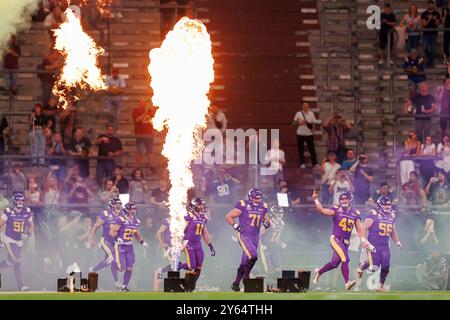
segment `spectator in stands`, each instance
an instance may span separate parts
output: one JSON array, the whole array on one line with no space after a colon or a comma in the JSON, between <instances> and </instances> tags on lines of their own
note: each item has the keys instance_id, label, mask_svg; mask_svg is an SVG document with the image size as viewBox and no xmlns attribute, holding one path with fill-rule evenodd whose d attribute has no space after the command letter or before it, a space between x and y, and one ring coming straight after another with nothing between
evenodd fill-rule
<instances>
[{"instance_id":1,"label":"spectator in stands","mask_svg":"<svg viewBox=\"0 0 450 320\"><path fill-rule=\"evenodd\" d=\"M164 217L168 211L168 205L169 187L169 183L166 179L162 179L161 178L159 187L154 189L151 194L149 202L154 206L156 214L160 216L160 217Z\"/></svg>"},{"instance_id":2,"label":"spectator in stands","mask_svg":"<svg viewBox=\"0 0 450 320\"><path fill-rule=\"evenodd\" d=\"M389 45L392 54L393 44L394 38L393 29L396 24L396 17L392 10L390 3L385 2L384 7L384 11L381 15L380 20L381 18L381 28L379 32L379 46L380 50L379 51L379 64L383 64L385 57L385 50L387 45L389 32L390 34L390 41ZM389 63L394 64L393 60L390 60Z\"/></svg>"},{"instance_id":3,"label":"spectator in stands","mask_svg":"<svg viewBox=\"0 0 450 320\"><path fill-rule=\"evenodd\" d=\"M21 55L21 50L20 46L16 42L17 39L15 35L12 35L8 43L6 51L3 57L4 67L3 65L4 70L4 74L9 87L8 88L11 94L17 95L18 91L17 82L17 74L16 72L19 68L19 60L18 60Z\"/></svg>"},{"instance_id":4,"label":"spectator in stands","mask_svg":"<svg viewBox=\"0 0 450 320\"><path fill-rule=\"evenodd\" d=\"M114 181L111 179L106 179L104 185L104 189L99 193L99 197L102 203L106 205L112 198L117 197L119 196L119 192L118 188L114 185ZM130 201L132 201L131 198Z\"/></svg>"},{"instance_id":5,"label":"spectator in stands","mask_svg":"<svg viewBox=\"0 0 450 320\"><path fill-rule=\"evenodd\" d=\"M420 88L420 92L414 96L411 100L406 103L405 108L406 113L411 113L412 111L415 115L415 131L420 141L423 141L424 137L429 136L431 127L431 117L425 117L426 115L430 115L436 112L435 98L430 94L428 92L428 86L425 81L420 83L419 90Z\"/></svg>"},{"instance_id":6,"label":"spectator in stands","mask_svg":"<svg viewBox=\"0 0 450 320\"><path fill-rule=\"evenodd\" d=\"M410 171L414 171L415 167L414 160L410 159L419 156L421 144L417 137L416 133L410 130L408 138L404 143L404 147L403 158L400 162L400 180L402 185L406 183L409 179Z\"/></svg>"},{"instance_id":7,"label":"spectator in stands","mask_svg":"<svg viewBox=\"0 0 450 320\"><path fill-rule=\"evenodd\" d=\"M306 168L306 162L304 156L304 144L306 143L308 149L310 154L311 160L313 167L318 166L314 142L314 137L313 133L314 125L320 123L320 120L317 120L308 103L304 102L302 105L302 110L298 111L295 115L293 122L297 127L297 140L299 160L300 168Z\"/></svg>"},{"instance_id":8,"label":"spectator in stands","mask_svg":"<svg viewBox=\"0 0 450 320\"><path fill-rule=\"evenodd\" d=\"M27 179L24 174L21 170L20 168L20 164L16 162L14 162L10 171L10 172L5 175L8 179L9 185L11 192L11 193L18 192L25 192L25 191L27 187Z\"/></svg>"},{"instance_id":9,"label":"spectator in stands","mask_svg":"<svg viewBox=\"0 0 450 320\"><path fill-rule=\"evenodd\" d=\"M322 203L326 204L330 204L333 195L329 192L331 183L335 180L336 174L340 166L336 161L336 154L332 152L328 152L327 158L325 158L322 162L320 170L322 176L321 180L322 190Z\"/></svg>"},{"instance_id":10,"label":"spectator in stands","mask_svg":"<svg viewBox=\"0 0 450 320\"><path fill-rule=\"evenodd\" d=\"M44 134L44 130L46 125L46 117L42 113L42 104L36 103L29 117L29 121L30 131L29 135L30 137L30 142L32 161L32 165L36 166L39 161L39 165L44 166L45 162L45 158L34 158L37 157L43 157L45 154L46 146L46 142Z\"/></svg>"},{"instance_id":11,"label":"spectator in stands","mask_svg":"<svg viewBox=\"0 0 450 320\"><path fill-rule=\"evenodd\" d=\"M411 49L410 53L406 58L405 56L405 61L403 67L408 76L408 81L410 89L410 93L409 97L411 100L413 96L417 94L417 88L421 82L425 81L426 77L424 73L424 59L417 54L417 49Z\"/></svg>"},{"instance_id":12,"label":"spectator in stands","mask_svg":"<svg viewBox=\"0 0 450 320\"><path fill-rule=\"evenodd\" d=\"M440 112L442 116L447 116L440 119L441 133L442 136L447 135L447 128L448 124L450 121L450 78L447 78L444 82L443 88L440 94L439 100L440 100L441 107L440 108Z\"/></svg>"},{"instance_id":13,"label":"spectator in stands","mask_svg":"<svg viewBox=\"0 0 450 320\"><path fill-rule=\"evenodd\" d=\"M429 136L425 138L425 143L422 144L419 155L420 155L421 159L419 162L420 164L420 173L423 179L424 185L434 174L435 168L434 163L434 159L436 156L436 145L432 142L432 138ZM428 159L422 159L424 158L430 158Z\"/></svg>"},{"instance_id":14,"label":"spectator in stands","mask_svg":"<svg viewBox=\"0 0 450 320\"><path fill-rule=\"evenodd\" d=\"M147 192L149 189L148 184L144 177L142 170L138 168L139 169L135 169L132 173L132 179L129 184L130 196L130 201L136 203L140 204L141 203L145 203L145 196Z\"/></svg>"},{"instance_id":15,"label":"spectator in stands","mask_svg":"<svg viewBox=\"0 0 450 320\"><path fill-rule=\"evenodd\" d=\"M58 5L54 5L56 6L53 6L52 12L47 15L43 23L46 29L47 27L51 45L50 47L52 48L54 47L56 38L53 30L58 28L61 23L63 23L64 19L62 8Z\"/></svg>"},{"instance_id":16,"label":"spectator in stands","mask_svg":"<svg viewBox=\"0 0 450 320\"><path fill-rule=\"evenodd\" d=\"M236 201L236 186L240 184L239 180L231 176L231 174L227 172L224 168L220 168L216 171L217 173L216 179L212 182L212 186L210 187L211 193L210 202L217 204L223 204L232 203Z\"/></svg>"},{"instance_id":17,"label":"spectator in stands","mask_svg":"<svg viewBox=\"0 0 450 320\"><path fill-rule=\"evenodd\" d=\"M75 129L77 125L77 111L76 102L69 101L67 108L62 110L60 114L60 127L63 138L63 142L67 145L71 143Z\"/></svg>"},{"instance_id":18,"label":"spectator in stands","mask_svg":"<svg viewBox=\"0 0 450 320\"><path fill-rule=\"evenodd\" d=\"M9 135L10 130L8 122L5 116L2 116L1 120L0 121L0 155L4 155L6 151L6 146L8 145ZM2 168L2 166L0 163L0 167Z\"/></svg>"},{"instance_id":19,"label":"spectator in stands","mask_svg":"<svg viewBox=\"0 0 450 320\"><path fill-rule=\"evenodd\" d=\"M447 181L446 177L445 172L440 170L437 175L437 177L430 177L429 181L424 190L433 205L448 205L450 201L450 187Z\"/></svg>"},{"instance_id":20,"label":"spectator in stands","mask_svg":"<svg viewBox=\"0 0 450 320\"><path fill-rule=\"evenodd\" d=\"M209 117L208 118L207 129L214 128L220 130L224 135L227 128L227 119L225 113L221 110L217 104L213 103L211 103L211 109L210 107L211 112Z\"/></svg>"},{"instance_id":21,"label":"spectator in stands","mask_svg":"<svg viewBox=\"0 0 450 320\"><path fill-rule=\"evenodd\" d=\"M324 128L328 134L328 138L327 151L335 153L337 157L337 161L340 165L342 163L345 157L346 152L345 141L345 133L351 130L351 124L345 120L344 116L337 114L327 119L324 124Z\"/></svg>"},{"instance_id":22,"label":"spectator in stands","mask_svg":"<svg viewBox=\"0 0 450 320\"><path fill-rule=\"evenodd\" d=\"M141 99L138 107L134 108L132 113L132 117L134 122L135 133L136 137L136 145L137 149L136 156L136 161L135 166L141 168L142 166L142 159L144 155L147 157L150 169L154 174L154 169L150 166L151 162L151 157L153 149L153 137L154 131L153 126L151 121L154 116L155 112L154 108L150 107L145 99Z\"/></svg>"},{"instance_id":23,"label":"spectator in stands","mask_svg":"<svg viewBox=\"0 0 450 320\"><path fill-rule=\"evenodd\" d=\"M77 180L77 179L80 175L80 168L78 164L74 163L69 168L67 174L67 175L64 181L65 188L66 192L70 192L75 184Z\"/></svg>"},{"instance_id":24,"label":"spectator in stands","mask_svg":"<svg viewBox=\"0 0 450 320\"><path fill-rule=\"evenodd\" d=\"M346 192L350 192L352 193L355 191L352 183L350 178L347 174L345 170L344 171L341 166L341 168L337 170L336 177L336 178L331 184L329 188L330 193L333 195L333 200L332 205L339 205L339 199L340 195Z\"/></svg>"},{"instance_id":25,"label":"spectator in stands","mask_svg":"<svg viewBox=\"0 0 450 320\"><path fill-rule=\"evenodd\" d=\"M410 53L412 49L417 49L419 44L420 38L420 31L419 33L420 25L420 18L418 15L417 5L414 4L409 7L408 13L403 18L400 25L406 29L407 38L406 45L408 53Z\"/></svg>"},{"instance_id":26,"label":"spectator in stands","mask_svg":"<svg viewBox=\"0 0 450 320\"><path fill-rule=\"evenodd\" d=\"M449 6L443 11L444 13L443 17L444 23L444 28L447 29L444 33L444 37L443 41L444 51L445 58L444 63L447 63L450 59L450 6Z\"/></svg>"},{"instance_id":27,"label":"spectator in stands","mask_svg":"<svg viewBox=\"0 0 450 320\"><path fill-rule=\"evenodd\" d=\"M437 248L440 242L436 235L435 228L435 224L434 220L430 219L427 219L425 225L423 235L420 241L420 243L425 252L428 254L430 253Z\"/></svg>"},{"instance_id":28,"label":"spectator in stands","mask_svg":"<svg viewBox=\"0 0 450 320\"><path fill-rule=\"evenodd\" d=\"M423 35L423 47L425 55L426 61L426 67L429 68L433 67L434 63L434 58L436 54L436 50L437 38L438 33L437 30L431 31L427 31L427 29L437 29L441 21L441 17L438 11L435 10L435 3L433 0L429 0L427 6L427 10L424 11L421 16L421 25L424 30Z\"/></svg>"},{"instance_id":29,"label":"spectator in stands","mask_svg":"<svg viewBox=\"0 0 450 320\"><path fill-rule=\"evenodd\" d=\"M52 95L51 95L47 102L44 104L42 112L46 117L47 119L47 127L49 127L53 133L56 132L57 117L59 121L59 116L58 101L56 97ZM51 123L48 122L50 121Z\"/></svg>"},{"instance_id":30,"label":"spectator in stands","mask_svg":"<svg viewBox=\"0 0 450 320\"><path fill-rule=\"evenodd\" d=\"M60 202L61 198L61 194L58 188L58 183L57 179L53 176L52 171L49 171L49 175L47 177L46 186L46 190L44 193L44 205L47 207L53 207L58 206L62 203Z\"/></svg>"},{"instance_id":31,"label":"spectator in stands","mask_svg":"<svg viewBox=\"0 0 450 320\"><path fill-rule=\"evenodd\" d=\"M77 211L83 214L83 218L90 218L89 209L87 205L89 204L89 198L95 197L94 193L91 190L86 183L84 179L80 176L78 176L69 193L68 198L68 203L75 205L81 205L78 207L74 207L73 210Z\"/></svg>"},{"instance_id":32,"label":"spectator in stands","mask_svg":"<svg viewBox=\"0 0 450 320\"><path fill-rule=\"evenodd\" d=\"M444 135L441 142L438 144L437 149L437 154L440 158L444 159L445 157L450 156L450 139L448 135Z\"/></svg>"},{"instance_id":33,"label":"spectator in stands","mask_svg":"<svg viewBox=\"0 0 450 320\"><path fill-rule=\"evenodd\" d=\"M280 178L283 177L283 166L285 163L285 154L283 150L279 148L279 140L275 138L272 142L272 147L268 151L265 158L265 161L269 163L269 170L272 175L274 179L274 186Z\"/></svg>"},{"instance_id":34,"label":"spectator in stands","mask_svg":"<svg viewBox=\"0 0 450 320\"><path fill-rule=\"evenodd\" d=\"M112 177L111 176L111 180L113 180L114 184L118 189L120 194L125 194L129 193L129 184L128 179L125 178L123 174L123 167L120 165L115 165L114 169L114 173Z\"/></svg>"},{"instance_id":35,"label":"spectator in stands","mask_svg":"<svg viewBox=\"0 0 450 320\"><path fill-rule=\"evenodd\" d=\"M60 53L56 50L52 48L49 53L47 57L44 58L40 67L41 67L43 73L38 74L41 81L42 90L42 94L41 99L43 102L48 101L50 96L52 92L52 89L56 80L56 75L63 66L64 60Z\"/></svg>"},{"instance_id":36,"label":"spectator in stands","mask_svg":"<svg viewBox=\"0 0 450 320\"><path fill-rule=\"evenodd\" d=\"M448 278L448 271L447 260L442 256L441 252L437 250L433 250L433 251L424 264L419 264L416 270L417 280L421 289L434 290L446 290L447 286Z\"/></svg>"},{"instance_id":37,"label":"spectator in stands","mask_svg":"<svg viewBox=\"0 0 450 320\"><path fill-rule=\"evenodd\" d=\"M407 205L421 205L422 207L421 211L424 212L426 211L426 196L425 192L422 188L419 179L419 175L414 171L412 171L409 176L409 181L402 186L400 194L400 203Z\"/></svg>"},{"instance_id":38,"label":"spectator in stands","mask_svg":"<svg viewBox=\"0 0 450 320\"><path fill-rule=\"evenodd\" d=\"M354 168L354 178L353 183L355 191L355 203L358 204L364 205L370 197L370 184L374 179L373 169L369 167L368 162L368 158L366 154L360 154L358 161L359 162Z\"/></svg>"},{"instance_id":39,"label":"spectator in stands","mask_svg":"<svg viewBox=\"0 0 450 320\"><path fill-rule=\"evenodd\" d=\"M368 201L368 203L374 206L377 206L377 200L381 197L387 197L391 199L391 201L394 205L397 204L398 200L395 195L395 194L389 187L388 183L383 181L380 185L379 189L375 190L372 194Z\"/></svg>"},{"instance_id":40,"label":"spectator in stands","mask_svg":"<svg viewBox=\"0 0 450 320\"><path fill-rule=\"evenodd\" d=\"M38 184L35 177L30 177L28 180L28 184L27 189L25 192L25 202L27 206L29 206L32 211L34 216L34 221L38 227L43 219L42 214L42 206L43 202L42 201L43 195L41 192Z\"/></svg>"},{"instance_id":41,"label":"spectator in stands","mask_svg":"<svg viewBox=\"0 0 450 320\"><path fill-rule=\"evenodd\" d=\"M352 149L348 149L346 153L346 158L343 162L341 166L341 169L346 170L344 171L350 170L350 169L357 161L355 154L355 151Z\"/></svg>"},{"instance_id":42,"label":"spectator in stands","mask_svg":"<svg viewBox=\"0 0 450 320\"><path fill-rule=\"evenodd\" d=\"M53 134L53 140L48 149L46 153L50 156L64 157L68 155L68 153L62 141L61 135L58 131L57 133ZM49 161L50 165L50 169L53 173L58 181L63 181L66 176L66 159L52 159Z\"/></svg>"},{"instance_id":43,"label":"spectator in stands","mask_svg":"<svg viewBox=\"0 0 450 320\"><path fill-rule=\"evenodd\" d=\"M97 166L96 173L97 181L101 186L103 183L103 178L112 176L112 172L115 165L115 158L116 158L122 155L122 144L119 138L114 136L114 128L112 125L108 125L106 134L101 134L96 140L94 144L98 146L98 156L100 157L97 162Z\"/></svg>"},{"instance_id":44,"label":"spectator in stands","mask_svg":"<svg viewBox=\"0 0 450 320\"><path fill-rule=\"evenodd\" d=\"M75 158L75 163L79 165L80 171L80 175L84 178L89 177L89 157L91 153L91 147L92 145L89 139L84 135L84 131L82 127L77 127L75 130L74 136L68 148L70 150L68 151L69 155Z\"/></svg>"},{"instance_id":45,"label":"spectator in stands","mask_svg":"<svg viewBox=\"0 0 450 320\"><path fill-rule=\"evenodd\" d=\"M300 199L299 195L295 192L289 189L287 182L283 179L280 179L279 184L278 182L279 189L278 193L286 193L288 197L289 205L290 206L300 204Z\"/></svg>"},{"instance_id":46,"label":"spectator in stands","mask_svg":"<svg viewBox=\"0 0 450 320\"><path fill-rule=\"evenodd\" d=\"M112 75L107 77L106 81L107 91L107 100L106 98L107 106L107 111L114 114L114 129L118 129L120 121L120 113L122 108L123 100L122 96L125 88L126 87L126 83L124 79L120 77L119 69L115 68L112 71Z\"/></svg>"}]
</instances>

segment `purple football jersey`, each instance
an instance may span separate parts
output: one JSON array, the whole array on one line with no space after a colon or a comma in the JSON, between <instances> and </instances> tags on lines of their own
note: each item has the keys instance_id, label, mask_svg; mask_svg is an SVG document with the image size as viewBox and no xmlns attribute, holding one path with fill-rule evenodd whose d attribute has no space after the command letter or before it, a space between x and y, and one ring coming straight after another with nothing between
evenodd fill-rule
<instances>
[{"instance_id":1,"label":"purple football jersey","mask_svg":"<svg viewBox=\"0 0 450 320\"><path fill-rule=\"evenodd\" d=\"M102 237L107 241L113 242L114 240L111 236L109 232L110 230L110 225L115 221L116 215L114 215L111 211L103 210L98 216L99 219L103 221L102 230Z\"/></svg>"},{"instance_id":2,"label":"purple football jersey","mask_svg":"<svg viewBox=\"0 0 450 320\"><path fill-rule=\"evenodd\" d=\"M185 234L184 239L189 241L191 243L196 242L200 242L204 232L204 229L208 220L208 217L203 213L198 214L200 215L193 214L195 213L188 212L188 213L185 217L187 224L185 231Z\"/></svg>"},{"instance_id":3,"label":"purple football jersey","mask_svg":"<svg viewBox=\"0 0 450 320\"><path fill-rule=\"evenodd\" d=\"M267 204L261 201L258 205L254 205L252 202L245 200L240 200L235 207L241 211L241 215L239 217L239 224L244 226L242 233L252 235L259 235L261 226L264 218L268 211Z\"/></svg>"},{"instance_id":4,"label":"purple football jersey","mask_svg":"<svg viewBox=\"0 0 450 320\"><path fill-rule=\"evenodd\" d=\"M375 210L371 210L368 218L370 218L374 221L369 229L368 241L372 244L378 246L389 246L389 239L392 232L395 221L395 213L387 214L385 215Z\"/></svg>"},{"instance_id":5,"label":"purple football jersey","mask_svg":"<svg viewBox=\"0 0 450 320\"><path fill-rule=\"evenodd\" d=\"M129 220L124 216L120 216L117 220L116 218L115 224L119 224L122 226L121 227L118 232L118 237L119 237L123 239L123 244L126 245L131 245L134 238L135 234L138 230L141 223L140 222L136 217L134 217L130 220Z\"/></svg>"},{"instance_id":6,"label":"purple football jersey","mask_svg":"<svg viewBox=\"0 0 450 320\"><path fill-rule=\"evenodd\" d=\"M14 240L18 241L22 240L22 235L26 234L28 230L28 223L32 217L32 212L30 208L24 207L20 212L16 212L16 211L10 208L5 208L2 215L2 219L6 221L6 226L5 235L10 238Z\"/></svg>"},{"instance_id":7,"label":"purple football jersey","mask_svg":"<svg viewBox=\"0 0 450 320\"><path fill-rule=\"evenodd\" d=\"M349 240L351 236L352 231L357 220L361 220L360 214L359 210L353 209L354 208L346 209L339 206L335 206L331 208L335 213L333 217L333 233L336 237L343 238Z\"/></svg>"},{"instance_id":8,"label":"purple football jersey","mask_svg":"<svg viewBox=\"0 0 450 320\"><path fill-rule=\"evenodd\" d=\"M163 242L169 246L171 246L171 236L170 227L169 218L165 218L162 223L162 225L166 227L166 229L162 235L163 241Z\"/></svg>"}]
</instances>

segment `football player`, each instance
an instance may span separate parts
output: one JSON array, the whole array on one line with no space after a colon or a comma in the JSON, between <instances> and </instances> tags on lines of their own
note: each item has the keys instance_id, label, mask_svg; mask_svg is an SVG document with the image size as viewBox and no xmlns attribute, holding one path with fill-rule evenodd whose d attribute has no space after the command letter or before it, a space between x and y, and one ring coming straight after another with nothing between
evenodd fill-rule
<instances>
[{"instance_id":1,"label":"football player","mask_svg":"<svg viewBox=\"0 0 450 320\"><path fill-rule=\"evenodd\" d=\"M0 261L0 268L12 266L14 271L17 287L21 291L28 291L30 288L24 285L22 279L21 265L22 261L21 253L24 240L31 236L34 240L34 233L33 214L30 208L24 206L25 196L20 192L14 192L11 199L12 208L6 207L0 217L0 228L5 227L2 241L7 249L8 255L7 259Z\"/></svg>"},{"instance_id":2,"label":"football player","mask_svg":"<svg viewBox=\"0 0 450 320\"><path fill-rule=\"evenodd\" d=\"M131 278L133 268L135 261L135 254L133 246L133 238L146 248L148 248L148 244L144 241L142 236L139 231L140 221L136 217L137 210L135 204L131 202L124 205L124 214L119 216L112 222L110 230L110 235L115 241L114 249L115 255L115 260L113 264L120 272L124 271L123 283L121 290L126 292L130 291L128 285Z\"/></svg>"},{"instance_id":3,"label":"football player","mask_svg":"<svg viewBox=\"0 0 450 320\"><path fill-rule=\"evenodd\" d=\"M361 238L363 248L367 248L369 244L362 236L362 229L360 213L359 211L351 207L353 200L353 195L349 192L342 193L339 198L339 206L334 206L330 209L324 208L319 201L317 192L314 190L312 197L319 213L332 217L333 221L333 232L330 238L330 243L333 253L331 261L325 264L322 268L318 268L314 270L314 278L313 283L317 284L320 276L324 273L336 268L341 264L341 270L345 283L345 288L350 291L356 283L356 280L349 281L349 263L350 259L348 251L352 231L355 226L359 237Z\"/></svg>"},{"instance_id":4,"label":"football player","mask_svg":"<svg viewBox=\"0 0 450 320\"><path fill-rule=\"evenodd\" d=\"M201 241L202 238L208 246L210 250L211 256L215 256L216 253L210 239L209 233L206 227L208 220L206 213L206 203L202 198L196 197L191 200L188 207L188 213L185 217L186 223L184 241L185 242L184 251L186 259L186 262L180 264L179 269L183 269L188 271L185 276L186 281L185 285L186 291L194 291L201 273L204 257L204 253Z\"/></svg>"},{"instance_id":5,"label":"football player","mask_svg":"<svg viewBox=\"0 0 450 320\"><path fill-rule=\"evenodd\" d=\"M362 278L364 270L368 269L373 272L374 272L376 268L381 267L380 272L380 283L377 291L385 291L384 284L390 268L390 260L391 254L389 244L389 239L391 238L401 250L402 244L398 236L395 226L395 213L392 207L393 205L389 197L380 197L377 201L377 210L371 210L369 216L364 220L362 234L364 238L368 230L368 240L375 250L366 250L367 256L367 261L361 263L356 272L358 281Z\"/></svg>"},{"instance_id":6,"label":"football player","mask_svg":"<svg viewBox=\"0 0 450 320\"><path fill-rule=\"evenodd\" d=\"M243 278L245 279L249 278L250 273L254 266L258 258L258 246L260 238L260 228L262 224L267 229L271 226L271 221L268 215L268 211L267 204L262 201L262 192L256 188L251 188L248 193L248 200L241 200L236 204L235 208L226 215L226 220L237 232L237 236L239 244L243 251L240 264L238 268L236 277L230 288L234 291L240 291L240 283ZM239 219L239 223L235 222L236 217Z\"/></svg>"},{"instance_id":7,"label":"football player","mask_svg":"<svg viewBox=\"0 0 450 320\"><path fill-rule=\"evenodd\" d=\"M260 254L264 269L267 274L271 269L277 272L281 271L282 266L280 249L286 249L286 244L282 242L281 237L282 232L284 228L284 222L283 220L284 212L283 208L277 205L273 205L270 209L270 218L272 222L272 227L269 229L264 229L261 231L261 235Z\"/></svg>"},{"instance_id":8,"label":"football player","mask_svg":"<svg viewBox=\"0 0 450 320\"><path fill-rule=\"evenodd\" d=\"M92 247L96 246L95 245L95 239L94 239L96 231L102 226L102 236L99 244L105 253L104 259L95 266L90 268L90 272L97 272L106 267L111 266L111 270L115 284L116 288L120 289L122 285L118 279L118 275L117 270L112 264L114 260L114 238L110 234L110 229L111 225L121 214L123 209L121 201L119 197L113 197L109 202L109 206L108 210L102 211L97 217L96 222L93 227L90 234L90 242Z\"/></svg>"}]
</instances>

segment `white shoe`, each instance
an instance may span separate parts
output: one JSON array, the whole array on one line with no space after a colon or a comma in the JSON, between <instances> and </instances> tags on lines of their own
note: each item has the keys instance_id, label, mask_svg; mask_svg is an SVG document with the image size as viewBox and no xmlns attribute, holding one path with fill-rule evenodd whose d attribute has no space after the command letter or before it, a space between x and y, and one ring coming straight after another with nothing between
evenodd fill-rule
<instances>
[{"instance_id":1,"label":"white shoe","mask_svg":"<svg viewBox=\"0 0 450 320\"><path fill-rule=\"evenodd\" d=\"M122 287L122 285L120 281L116 281L115 284L115 288L117 289L121 289Z\"/></svg>"},{"instance_id":2,"label":"white shoe","mask_svg":"<svg viewBox=\"0 0 450 320\"><path fill-rule=\"evenodd\" d=\"M314 270L314 275L313 284L317 285L318 284L319 276L320 278L319 270L321 269L317 268L315 269Z\"/></svg>"},{"instance_id":3,"label":"white shoe","mask_svg":"<svg viewBox=\"0 0 450 320\"><path fill-rule=\"evenodd\" d=\"M346 290L349 291L355 286L356 282L356 280L351 280L353 281L348 281L345 285Z\"/></svg>"},{"instance_id":4,"label":"white shoe","mask_svg":"<svg viewBox=\"0 0 450 320\"><path fill-rule=\"evenodd\" d=\"M23 285L20 291L30 291L30 288L24 285L24 287Z\"/></svg>"},{"instance_id":5,"label":"white shoe","mask_svg":"<svg viewBox=\"0 0 450 320\"><path fill-rule=\"evenodd\" d=\"M122 291L125 292L129 292L130 291L128 287L126 285L122 285L121 288Z\"/></svg>"}]
</instances>

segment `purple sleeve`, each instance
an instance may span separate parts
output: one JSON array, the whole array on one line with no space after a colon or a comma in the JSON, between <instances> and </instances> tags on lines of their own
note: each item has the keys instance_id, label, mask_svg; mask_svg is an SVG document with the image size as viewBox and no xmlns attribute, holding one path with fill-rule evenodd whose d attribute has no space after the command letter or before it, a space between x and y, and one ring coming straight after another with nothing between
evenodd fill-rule
<instances>
[{"instance_id":1,"label":"purple sleeve","mask_svg":"<svg viewBox=\"0 0 450 320\"><path fill-rule=\"evenodd\" d=\"M244 200L240 200L235 206L235 208L241 210L239 211L244 211L245 209L245 202Z\"/></svg>"}]
</instances>

